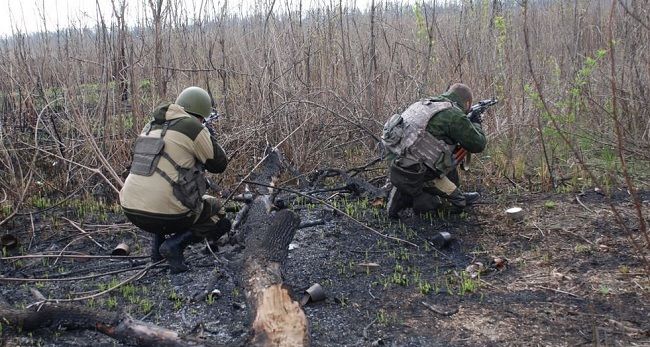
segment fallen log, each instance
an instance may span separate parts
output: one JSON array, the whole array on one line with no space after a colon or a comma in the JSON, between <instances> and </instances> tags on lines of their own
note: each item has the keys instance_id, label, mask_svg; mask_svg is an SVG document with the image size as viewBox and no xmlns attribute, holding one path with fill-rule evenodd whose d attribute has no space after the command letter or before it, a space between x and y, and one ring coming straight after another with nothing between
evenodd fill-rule
<instances>
[{"instance_id":1,"label":"fallen log","mask_svg":"<svg viewBox=\"0 0 650 347\"><path fill-rule=\"evenodd\" d=\"M22 310L15 309L8 305L0 302L0 316L3 322L20 330L30 331L42 328L50 328L63 327L73 329L94 329L106 335L128 344L135 344L141 346L167 346L171 347L200 346L206 346L202 341L189 337L182 336L171 330L133 319L127 315L113 312L93 309L78 305L46 303L40 306L35 306L33 310L26 309Z\"/></svg>"},{"instance_id":2,"label":"fallen log","mask_svg":"<svg viewBox=\"0 0 650 347\"><path fill-rule=\"evenodd\" d=\"M288 254L288 247L300 222L299 216L288 210L281 210L274 215L270 224L267 228L254 229L247 237L242 276L245 289L245 294L250 307L253 320L250 344L257 346L309 346L309 332L307 319L298 302L292 300L287 289L282 285L282 265Z\"/></svg>"},{"instance_id":3,"label":"fallen log","mask_svg":"<svg viewBox=\"0 0 650 347\"><path fill-rule=\"evenodd\" d=\"M258 182L265 182L268 186L256 186L252 188L259 194L250 205L247 218L242 224L239 236L245 240L244 263L241 276L245 295L250 308L252 323L249 345L260 346L309 346L309 331L307 319L298 302L292 300L287 288L283 286L282 275L282 266L288 254L288 247L300 223L300 219L293 211L281 210L271 215L273 206L272 197L274 192L273 185L281 170L281 157L279 151L275 150L267 155L258 172L251 176Z\"/></svg>"}]
</instances>

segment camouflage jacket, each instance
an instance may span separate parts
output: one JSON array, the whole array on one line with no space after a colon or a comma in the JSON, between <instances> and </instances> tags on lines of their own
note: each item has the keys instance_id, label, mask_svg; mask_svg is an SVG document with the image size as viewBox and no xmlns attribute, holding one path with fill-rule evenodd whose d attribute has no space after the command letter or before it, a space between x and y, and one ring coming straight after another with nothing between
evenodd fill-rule
<instances>
[{"instance_id":1,"label":"camouflage jacket","mask_svg":"<svg viewBox=\"0 0 650 347\"><path fill-rule=\"evenodd\" d=\"M459 99L454 93L446 93L437 97L453 103L454 107L440 112L427 123L427 131L435 137L444 141L448 144L461 144L459 145L472 153L479 153L483 151L487 143L486 138L480 124L470 122L468 118L459 105Z\"/></svg>"}]
</instances>

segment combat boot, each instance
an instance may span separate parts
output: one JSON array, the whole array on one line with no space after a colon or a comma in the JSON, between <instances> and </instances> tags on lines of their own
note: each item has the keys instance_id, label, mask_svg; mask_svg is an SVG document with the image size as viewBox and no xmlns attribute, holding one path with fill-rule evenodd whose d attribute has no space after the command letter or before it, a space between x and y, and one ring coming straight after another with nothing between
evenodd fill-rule
<instances>
[{"instance_id":1,"label":"combat boot","mask_svg":"<svg viewBox=\"0 0 650 347\"><path fill-rule=\"evenodd\" d=\"M423 192L413 198L413 209L414 213L422 215L430 212L434 212L438 210L442 205L442 201L440 197L436 195L427 192Z\"/></svg>"},{"instance_id":2,"label":"combat boot","mask_svg":"<svg viewBox=\"0 0 650 347\"><path fill-rule=\"evenodd\" d=\"M209 250L206 246L205 252L209 254L210 250L215 251L218 249L218 245L217 241L224 235L230 232L232 226L232 222L226 218L221 218L215 225L214 229L212 233L206 236L206 241L207 239L209 246Z\"/></svg>"},{"instance_id":3,"label":"combat boot","mask_svg":"<svg viewBox=\"0 0 650 347\"><path fill-rule=\"evenodd\" d=\"M393 187L389 195L387 206L387 210L389 218L395 219L399 218L398 213L402 210L408 207L411 203L411 198L405 194L401 192L395 187Z\"/></svg>"},{"instance_id":4,"label":"combat boot","mask_svg":"<svg viewBox=\"0 0 650 347\"><path fill-rule=\"evenodd\" d=\"M211 240L216 242L222 236L230 232L230 231L232 227L232 223L229 219L225 218L222 218L216 223L215 228L215 232L209 237Z\"/></svg>"},{"instance_id":5,"label":"combat boot","mask_svg":"<svg viewBox=\"0 0 650 347\"><path fill-rule=\"evenodd\" d=\"M477 192L466 192L468 193L463 193L464 196L466 201L466 206L468 206L472 205L478 201L481 197L481 195Z\"/></svg>"},{"instance_id":6,"label":"combat boot","mask_svg":"<svg viewBox=\"0 0 650 347\"><path fill-rule=\"evenodd\" d=\"M478 201L480 197L479 193L475 192L461 193L460 189L456 189L451 194L447 196L448 201L455 207L461 209L465 207L473 204Z\"/></svg>"},{"instance_id":7,"label":"combat boot","mask_svg":"<svg viewBox=\"0 0 650 347\"><path fill-rule=\"evenodd\" d=\"M188 267L184 263L184 257L183 253L185 248L193 241L194 237L191 231L183 231L175 234L171 237L163 242L159 248L160 254L166 258L172 274L188 271Z\"/></svg>"},{"instance_id":8,"label":"combat boot","mask_svg":"<svg viewBox=\"0 0 650 347\"><path fill-rule=\"evenodd\" d=\"M153 262L157 262L163 259L162 255L160 253L159 249L162 244L165 240L164 236L160 234L154 233L153 236L151 248L151 259Z\"/></svg>"}]
</instances>

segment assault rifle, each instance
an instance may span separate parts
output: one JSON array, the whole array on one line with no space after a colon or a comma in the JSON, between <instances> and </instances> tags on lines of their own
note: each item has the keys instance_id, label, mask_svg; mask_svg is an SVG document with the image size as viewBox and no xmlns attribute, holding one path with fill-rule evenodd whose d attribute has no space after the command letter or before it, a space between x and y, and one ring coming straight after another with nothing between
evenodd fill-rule
<instances>
[{"instance_id":1,"label":"assault rifle","mask_svg":"<svg viewBox=\"0 0 650 347\"><path fill-rule=\"evenodd\" d=\"M476 104L471 107L469 112L468 117L471 122L478 123L482 123L482 116L485 111L490 107L498 103L498 101L495 97L491 99L481 100Z\"/></svg>"},{"instance_id":2,"label":"assault rifle","mask_svg":"<svg viewBox=\"0 0 650 347\"><path fill-rule=\"evenodd\" d=\"M474 123L482 123L482 117L484 112L490 107L498 103L498 101L496 98L480 100L478 103L471 106L468 116L469 120ZM452 156L454 166L460 165L463 170L469 170L469 164L471 160L471 154L465 149L457 145Z\"/></svg>"},{"instance_id":3,"label":"assault rifle","mask_svg":"<svg viewBox=\"0 0 650 347\"><path fill-rule=\"evenodd\" d=\"M216 136L216 131L215 131L213 126L213 122L217 121L221 115L220 113L213 109L213 110L208 117L203 120L203 123L213 137Z\"/></svg>"}]
</instances>

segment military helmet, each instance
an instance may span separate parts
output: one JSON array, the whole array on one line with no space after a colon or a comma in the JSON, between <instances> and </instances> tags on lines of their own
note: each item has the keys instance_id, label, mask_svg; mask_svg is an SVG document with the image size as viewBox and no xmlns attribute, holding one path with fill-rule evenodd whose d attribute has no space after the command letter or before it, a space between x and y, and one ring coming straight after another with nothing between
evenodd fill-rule
<instances>
[{"instance_id":1,"label":"military helmet","mask_svg":"<svg viewBox=\"0 0 650 347\"><path fill-rule=\"evenodd\" d=\"M175 102L177 104L183 107L186 112L198 117L206 118L210 115L212 108L211 96L203 89L199 87L193 86L185 89L179 94Z\"/></svg>"}]
</instances>

